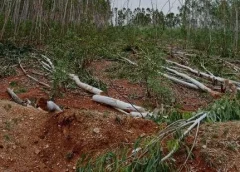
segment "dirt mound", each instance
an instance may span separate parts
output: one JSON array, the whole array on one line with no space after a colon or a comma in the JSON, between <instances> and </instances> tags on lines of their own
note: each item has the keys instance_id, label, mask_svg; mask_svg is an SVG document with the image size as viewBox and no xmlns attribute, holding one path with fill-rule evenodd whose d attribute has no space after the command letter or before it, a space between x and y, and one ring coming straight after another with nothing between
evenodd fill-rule
<instances>
[{"instance_id":1,"label":"dirt mound","mask_svg":"<svg viewBox=\"0 0 240 172\"><path fill-rule=\"evenodd\" d=\"M68 110L62 113L56 114L48 113L32 108L23 107L11 102L1 100L0 103L0 156L0 171L73 171L73 170L79 157L84 154L97 155L118 146L125 145L132 145L137 138L143 136L148 135L155 132L158 128L152 121L140 119L135 119L124 116L119 116L115 113L109 111L101 112L85 110Z\"/></svg>"}]
</instances>

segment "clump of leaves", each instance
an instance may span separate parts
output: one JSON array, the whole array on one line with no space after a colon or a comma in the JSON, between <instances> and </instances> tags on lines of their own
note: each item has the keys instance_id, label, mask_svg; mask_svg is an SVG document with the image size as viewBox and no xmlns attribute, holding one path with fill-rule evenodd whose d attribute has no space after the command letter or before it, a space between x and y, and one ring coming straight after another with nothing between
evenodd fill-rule
<instances>
[{"instance_id":1,"label":"clump of leaves","mask_svg":"<svg viewBox=\"0 0 240 172\"><path fill-rule=\"evenodd\" d=\"M216 101L209 109L210 113L210 115L208 115L208 119L211 121L216 122L228 121L235 120L240 120L240 103L239 94L237 97L232 99L228 97L227 96L221 99Z\"/></svg>"}]
</instances>

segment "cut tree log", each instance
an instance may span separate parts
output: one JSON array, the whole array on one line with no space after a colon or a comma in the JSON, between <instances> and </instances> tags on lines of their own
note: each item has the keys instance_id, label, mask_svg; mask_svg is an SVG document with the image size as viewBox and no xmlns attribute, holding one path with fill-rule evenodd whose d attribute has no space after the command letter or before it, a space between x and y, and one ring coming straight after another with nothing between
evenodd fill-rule
<instances>
[{"instance_id":1,"label":"cut tree log","mask_svg":"<svg viewBox=\"0 0 240 172\"><path fill-rule=\"evenodd\" d=\"M95 96L93 96L93 100L97 102L106 104L112 106L117 110L127 115L131 115L131 114L127 112L137 111L138 115L135 114L131 116L138 116L143 117L142 112L145 112L145 109L139 106L133 105L129 104L131 103L126 103L122 101L105 96L100 96L103 92L103 91L99 89L85 83L81 82L78 76L74 74L68 74L71 79L81 88L91 93L95 94ZM42 66L47 70L51 72L51 73L55 71L54 65L53 64L49 58L45 56L43 56L46 62L41 61ZM137 65L137 64L125 58L126 61L133 65Z\"/></svg>"},{"instance_id":2,"label":"cut tree log","mask_svg":"<svg viewBox=\"0 0 240 172\"><path fill-rule=\"evenodd\" d=\"M8 88L7 87L7 91L9 95L10 95L14 102L17 102L15 103L19 104L23 106L27 106L28 105L24 102L26 101L24 101L16 95L12 89Z\"/></svg>"},{"instance_id":3,"label":"cut tree log","mask_svg":"<svg viewBox=\"0 0 240 172\"><path fill-rule=\"evenodd\" d=\"M118 108L124 110L128 112L139 112L141 113L146 112L144 108L139 106L133 105L130 104L113 98L105 96L97 95L95 95L91 98L95 101L99 103L101 103L112 106L116 108Z\"/></svg>"},{"instance_id":4,"label":"cut tree log","mask_svg":"<svg viewBox=\"0 0 240 172\"><path fill-rule=\"evenodd\" d=\"M52 101L47 101L47 107L48 111L52 112L56 112L54 111L59 112L63 112L63 110L56 104Z\"/></svg>"},{"instance_id":5,"label":"cut tree log","mask_svg":"<svg viewBox=\"0 0 240 172\"><path fill-rule=\"evenodd\" d=\"M81 88L91 93L98 95L100 95L103 91L90 85L84 83L80 81L79 77L77 75L73 74L68 74L68 75L70 78L71 79ZM53 72L55 71L55 68L53 64L49 58L45 56L41 56L47 61L45 62L41 61L42 66L47 70L52 73ZM65 71L62 72L66 73Z\"/></svg>"},{"instance_id":6,"label":"cut tree log","mask_svg":"<svg viewBox=\"0 0 240 172\"><path fill-rule=\"evenodd\" d=\"M183 73L181 73L177 71L167 67L162 67L165 69L181 77L186 79L197 86L198 87L202 90L206 92L208 92L212 94L213 95L220 95L221 93L213 91L213 90L207 87L203 84L195 79Z\"/></svg>"},{"instance_id":7,"label":"cut tree log","mask_svg":"<svg viewBox=\"0 0 240 172\"><path fill-rule=\"evenodd\" d=\"M69 77L73 80L74 80L77 85L81 88L87 91L96 95L101 95L99 94L103 93L103 91L99 89L84 83L80 81L79 77L77 75L73 74L69 74Z\"/></svg>"},{"instance_id":8,"label":"cut tree log","mask_svg":"<svg viewBox=\"0 0 240 172\"><path fill-rule=\"evenodd\" d=\"M167 74L166 74L159 72L161 75L173 81L174 82L175 82L188 87L191 88L195 89L199 89L199 87L197 87L197 86L193 84L179 79L174 77Z\"/></svg>"},{"instance_id":9,"label":"cut tree log","mask_svg":"<svg viewBox=\"0 0 240 172\"><path fill-rule=\"evenodd\" d=\"M186 69L191 72L197 75L202 76L213 81L216 80L222 82L226 82L224 81L228 79L226 79L221 77L213 76L215 75L210 75L206 73L198 71L187 66L179 64L179 63L168 60L165 61L171 64L173 64L182 68ZM229 80L229 82L238 85L236 86L240 86L240 82L235 81L231 80Z\"/></svg>"}]
</instances>

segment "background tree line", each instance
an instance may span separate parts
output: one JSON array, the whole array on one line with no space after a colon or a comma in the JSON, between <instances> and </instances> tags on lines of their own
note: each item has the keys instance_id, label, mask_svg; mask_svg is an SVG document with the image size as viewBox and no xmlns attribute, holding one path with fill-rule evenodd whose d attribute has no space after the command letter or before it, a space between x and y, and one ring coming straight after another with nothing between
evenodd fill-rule
<instances>
[{"instance_id":1,"label":"background tree line","mask_svg":"<svg viewBox=\"0 0 240 172\"><path fill-rule=\"evenodd\" d=\"M103 27L109 19L110 15L110 4L109 0L1 0L0 7L0 20L1 32L0 37L2 40L4 36L8 38L10 34L16 36L20 34L21 36L28 35L36 36L40 39L45 36L49 35L51 29L60 28L61 32L65 32L69 28L73 29L77 29L82 26L83 23L93 24L99 27Z\"/></svg>"},{"instance_id":2,"label":"background tree line","mask_svg":"<svg viewBox=\"0 0 240 172\"><path fill-rule=\"evenodd\" d=\"M235 56L239 51L239 12L240 0L186 0L179 9L177 14L172 13L164 14L161 10L150 8L137 8L133 9L125 8L122 9L112 8L110 0L2 0L0 7L0 40L11 38L12 39L23 38L35 40L43 40L54 34L58 36L63 35L70 30L76 32L82 32L83 29L88 30L93 27L100 29L115 27L128 26L146 27L148 26L156 28L159 32L163 33L163 31L169 32L173 35L185 40L185 46L189 46L189 43L199 49L211 53L221 52L222 55L229 56Z\"/></svg>"},{"instance_id":3,"label":"background tree line","mask_svg":"<svg viewBox=\"0 0 240 172\"><path fill-rule=\"evenodd\" d=\"M141 8L136 8L133 10L129 9L131 8L125 9L127 8L119 9L115 8L113 11L113 20L112 25L119 26L128 25L147 26L152 25L156 25L160 26L164 29L166 27L178 27L180 24L180 16L179 14L169 13L165 15L164 14L163 12L158 10L159 9Z\"/></svg>"}]
</instances>

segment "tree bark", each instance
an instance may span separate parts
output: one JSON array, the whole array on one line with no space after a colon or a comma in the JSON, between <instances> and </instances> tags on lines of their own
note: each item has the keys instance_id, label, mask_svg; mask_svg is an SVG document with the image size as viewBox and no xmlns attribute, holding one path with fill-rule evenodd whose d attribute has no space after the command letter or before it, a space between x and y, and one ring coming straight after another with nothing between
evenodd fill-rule
<instances>
[{"instance_id":1,"label":"tree bark","mask_svg":"<svg viewBox=\"0 0 240 172\"><path fill-rule=\"evenodd\" d=\"M91 98L95 101L99 103L101 103L112 106L113 107L118 108L124 110L128 112L141 112L139 113L145 112L145 109L139 106L133 105L116 99L105 96L97 95L95 95Z\"/></svg>"}]
</instances>

